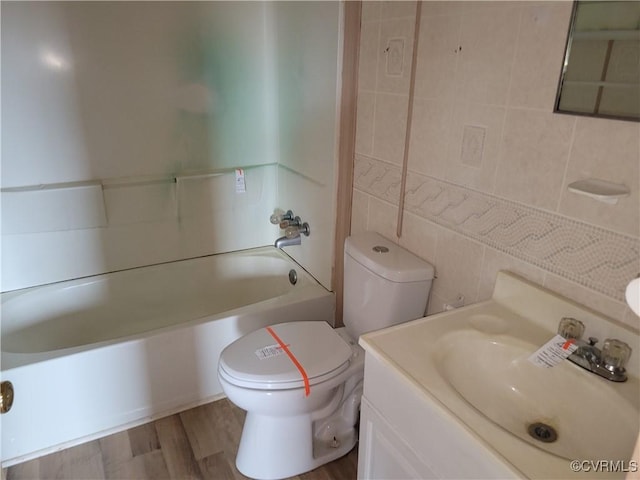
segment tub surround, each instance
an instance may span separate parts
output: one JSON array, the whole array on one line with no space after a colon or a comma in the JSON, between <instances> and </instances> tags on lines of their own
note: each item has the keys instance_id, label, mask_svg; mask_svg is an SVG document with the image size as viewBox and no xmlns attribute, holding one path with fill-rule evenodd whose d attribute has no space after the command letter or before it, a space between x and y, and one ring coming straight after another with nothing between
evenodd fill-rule
<instances>
[{"instance_id":1,"label":"tub surround","mask_svg":"<svg viewBox=\"0 0 640 480\"><path fill-rule=\"evenodd\" d=\"M267 220L275 207L291 205L315 228L308 245L287 250L327 288L331 287L335 207L335 172L342 6L336 2L241 2L214 2L80 3L51 2L3 5L2 88L3 145L2 150L2 292L135 267L274 244L279 232ZM245 168L246 191L235 191L235 168Z\"/></svg>"}]
</instances>

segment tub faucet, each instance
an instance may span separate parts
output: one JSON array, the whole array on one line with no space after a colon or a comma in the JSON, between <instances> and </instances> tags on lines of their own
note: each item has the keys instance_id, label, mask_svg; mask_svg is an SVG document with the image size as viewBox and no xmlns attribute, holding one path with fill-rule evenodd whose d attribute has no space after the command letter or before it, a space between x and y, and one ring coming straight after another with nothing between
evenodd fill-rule
<instances>
[{"instance_id":1,"label":"tub faucet","mask_svg":"<svg viewBox=\"0 0 640 480\"><path fill-rule=\"evenodd\" d=\"M301 245L301 241L302 235L309 236L310 234L310 227L308 223L303 221L297 216L290 219L281 221L279 225L285 232L285 236L278 238L274 244L276 248L281 248L296 245Z\"/></svg>"},{"instance_id":2,"label":"tub faucet","mask_svg":"<svg viewBox=\"0 0 640 480\"><path fill-rule=\"evenodd\" d=\"M291 238L284 236L277 239L274 244L276 248L281 248L296 245L301 245L301 237L298 235L297 237Z\"/></svg>"},{"instance_id":3,"label":"tub faucet","mask_svg":"<svg viewBox=\"0 0 640 480\"><path fill-rule=\"evenodd\" d=\"M584 324L578 320L566 317L561 320L558 330L559 334L575 343L579 347L567 358L573 363L608 380L619 382L627 381L627 376L625 367L631 354L632 350L625 342L615 339L605 339L602 350L595 346L599 339L590 336L588 342L583 341L580 337L584 329Z\"/></svg>"}]
</instances>

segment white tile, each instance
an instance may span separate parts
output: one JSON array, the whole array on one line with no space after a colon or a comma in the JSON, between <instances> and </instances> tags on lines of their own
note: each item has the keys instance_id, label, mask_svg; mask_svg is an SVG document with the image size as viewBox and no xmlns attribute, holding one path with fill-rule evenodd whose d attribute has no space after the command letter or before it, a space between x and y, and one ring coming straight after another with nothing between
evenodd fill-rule
<instances>
[{"instance_id":1,"label":"white tile","mask_svg":"<svg viewBox=\"0 0 640 480\"><path fill-rule=\"evenodd\" d=\"M369 202L369 209L367 225L367 230L377 232L388 239L397 243L398 239L396 234L398 207L378 199L374 197L370 197Z\"/></svg>"},{"instance_id":2,"label":"white tile","mask_svg":"<svg viewBox=\"0 0 640 480\"><path fill-rule=\"evenodd\" d=\"M357 105L356 137L355 148L356 153L370 156L373 152L373 147L375 99L375 93L362 90L358 92Z\"/></svg>"},{"instance_id":3,"label":"white tile","mask_svg":"<svg viewBox=\"0 0 640 480\"><path fill-rule=\"evenodd\" d=\"M380 31L380 21L362 23L360 37L358 76L358 84L359 92L365 91L372 91L376 90L378 65L378 50Z\"/></svg>"},{"instance_id":4,"label":"white tile","mask_svg":"<svg viewBox=\"0 0 640 480\"><path fill-rule=\"evenodd\" d=\"M408 94L411 69L413 46L413 38L415 22L413 18L403 18L382 21L378 48L377 77L376 91L381 92L403 94Z\"/></svg>"},{"instance_id":5,"label":"white tile","mask_svg":"<svg viewBox=\"0 0 640 480\"><path fill-rule=\"evenodd\" d=\"M521 8L505 1L503 5L479 8L462 16L460 45L461 49L458 53L458 62L455 81L457 99L495 105L506 105L511 72L516 46L521 12ZM478 2L484 5L488 2Z\"/></svg>"},{"instance_id":6,"label":"white tile","mask_svg":"<svg viewBox=\"0 0 640 480\"><path fill-rule=\"evenodd\" d=\"M428 262L433 263L436 256L436 249L438 233L442 228L437 225L414 214L405 210L403 216L403 224L402 235L399 241L400 245Z\"/></svg>"},{"instance_id":7,"label":"white tile","mask_svg":"<svg viewBox=\"0 0 640 480\"><path fill-rule=\"evenodd\" d=\"M401 165L403 160L406 130L408 105L408 96L392 94L378 93L376 97L373 154L374 157L397 165Z\"/></svg>"},{"instance_id":8,"label":"white tile","mask_svg":"<svg viewBox=\"0 0 640 480\"><path fill-rule=\"evenodd\" d=\"M363 22L366 22L380 19L382 3L377 0L366 0L362 2L362 9L361 18Z\"/></svg>"},{"instance_id":9,"label":"white tile","mask_svg":"<svg viewBox=\"0 0 640 480\"><path fill-rule=\"evenodd\" d=\"M369 205L369 195L354 188L352 199L351 226L351 235L367 231L367 224Z\"/></svg>"},{"instance_id":10,"label":"white tile","mask_svg":"<svg viewBox=\"0 0 640 480\"><path fill-rule=\"evenodd\" d=\"M414 171L440 178L447 178L448 156L451 144L454 104L446 100L415 98L414 103L411 130L409 158L409 168Z\"/></svg>"},{"instance_id":11,"label":"white tile","mask_svg":"<svg viewBox=\"0 0 640 480\"><path fill-rule=\"evenodd\" d=\"M561 193L563 177L568 160L575 118L539 111L510 109L507 114L500 158L497 171L495 193L509 199L550 210L556 210Z\"/></svg>"},{"instance_id":12,"label":"white tile","mask_svg":"<svg viewBox=\"0 0 640 480\"><path fill-rule=\"evenodd\" d=\"M389 1L385 1L381 2L381 17L384 19L404 17L411 17L415 18L416 6L416 1L393 0Z\"/></svg>"},{"instance_id":13,"label":"white tile","mask_svg":"<svg viewBox=\"0 0 640 480\"><path fill-rule=\"evenodd\" d=\"M578 118L576 131L569 162L559 211L568 216L613 230L636 236L640 236L640 125L634 122L615 121L610 119ZM567 186L572 182L590 178L599 179L627 186L631 195L620 199L616 205L606 204L588 197L578 195L567 190Z\"/></svg>"},{"instance_id":14,"label":"white tile","mask_svg":"<svg viewBox=\"0 0 640 480\"><path fill-rule=\"evenodd\" d=\"M416 67L415 94L418 97L442 99L451 99L456 95L454 82L460 42L461 16L427 16L423 15L421 20L417 63Z\"/></svg>"},{"instance_id":15,"label":"white tile","mask_svg":"<svg viewBox=\"0 0 640 480\"><path fill-rule=\"evenodd\" d=\"M460 185L464 185L488 193L493 192L506 112L506 108L469 102L457 102L454 106L448 155L446 161L446 168L442 167L444 178ZM480 151L475 151L475 157L470 158L471 152L465 149L464 136L466 130L483 137L474 143L482 147Z\"/></svg>"},{"instance_id":16,"label":"white tile","mask_svg":"<svg viewBox=\"0 0 640 480\"><path fill-rule=\"evenodd\" d=\"M524 6L518 39L518 48L516 54L512 73L509 100L510 106L540 108L549 111L553 109L559 79L564 58L565 45L570 21L572 2L540 2Z\"/></svg>"},{"instance_id":17,"label":"white tile","mask_svg":"<svg viewBox=\"0 0 640 480\"><path fill-rule=\"evenodd\" d=\"M484 152L484 144L486 133L486 128L480 126L464 125L460 157L461 163L465 165L478 168L482 166L482 160Z\"/></svg>"},{"instance_id":18,"label":"white tile","mask_svg":"<svg viewBox=\"0 0 640 480\"><path fill-rule=\"evenodd\" d=\"M396 205L399 203L400 188L401 182L401 170L398 166L367 157L356 155L354 173L354 186L378 198Z\"/></svg>"},{"instance_id":19,"label":"white tile","mask_svg":"<svg viewBox=\"0 0 640 480\"><path fill-rule=\"evenodd\" d=\"M482 260L485 247L461 235L447 229L442 229L438 231L436 254L434 261L438 274L438 281L434 283L434 293L446 301L456 297L462 293L467 304L476 302L482 266Z\"/></svg>"}]
</instances>

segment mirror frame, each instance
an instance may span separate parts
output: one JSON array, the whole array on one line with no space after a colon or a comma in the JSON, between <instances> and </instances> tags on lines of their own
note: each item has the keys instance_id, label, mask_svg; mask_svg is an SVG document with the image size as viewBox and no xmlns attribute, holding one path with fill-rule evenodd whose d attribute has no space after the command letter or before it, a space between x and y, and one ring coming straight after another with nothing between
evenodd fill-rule
<instances>
[{"instance_id":1,"label":"mirror frame","mask_svg":"<svg viewBox=\"0 0 640 480\"><path fill-rule=\"evenodd\" d=\"M618 120L623 121L640 122L640 117L632 117L620 115L614 115L598 113L579 112L568 110L560 110L560 104L561 96L570 54L572 41L575 28L578 4L580 0L573 0L571 16L571 20L565 44L565 48L559 81L557 89L553 112L555 113L582 116L597 118Z\"/></svg>"}]
</instances>

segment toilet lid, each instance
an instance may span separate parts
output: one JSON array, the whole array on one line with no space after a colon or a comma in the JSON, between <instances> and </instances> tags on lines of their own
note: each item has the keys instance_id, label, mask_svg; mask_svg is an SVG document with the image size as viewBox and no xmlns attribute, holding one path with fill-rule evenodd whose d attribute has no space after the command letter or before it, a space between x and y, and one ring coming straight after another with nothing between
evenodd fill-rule
<instances>
[{"instance_id":1,"label":"toilet lid","mask_svg":"<svg viewBox=\"0 0 640 480\"><path fill-rule=\"evenodd\" d=\"M225 348L221 354L219 367L229 382L241 386L270 389L297 388L303 385L304 381L301 372L292 359L269 332L267 328L261 328L237 340ZM278 324L269 327L286 346L306 374L310 385L321 382L347 368L349 360L352 354L350 346L324 321L304 321Z\"/></svg>"}]
</instances>

